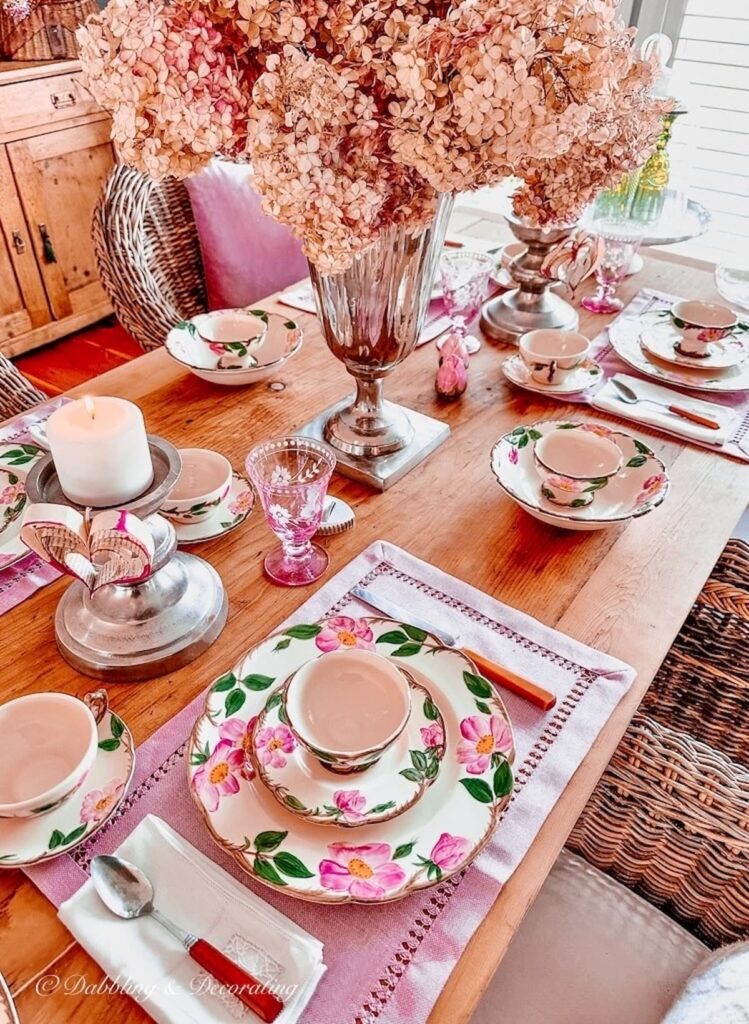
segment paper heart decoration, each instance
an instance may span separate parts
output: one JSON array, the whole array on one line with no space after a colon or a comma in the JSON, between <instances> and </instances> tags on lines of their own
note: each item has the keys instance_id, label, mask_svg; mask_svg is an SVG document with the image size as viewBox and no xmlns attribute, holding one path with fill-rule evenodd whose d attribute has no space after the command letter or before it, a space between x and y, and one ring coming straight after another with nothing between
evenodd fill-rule
<instances>
[{"instance_id":1,"label":"paper heart decoration","mask_svg":"<svg viewBox=\"0 0 749 1024\"><path fill-rule=\"evenodd\" d=\"M577 288L596 268L602 256L603 250L603 240L597 236L584 231L578 231L550 250L544 259L540 269L543 276L550 280L559 281L565 286L565 291L568 298L574 297Z\"/></svg>"},{"instance_id":2,"label":"paper heart decoration","mask_svg":"<svg viewBox=\"0 0 749 1024\"><path fill-rule=\"evenodd\" d=\"M76 577L92 592L110 583L136 583L149 577L152 570L154 543L151 532L138 517L124 510L106 510L87 518L68 506L46 503L38 503L27 505L20 536L29 548L60 571Z\"/></svg>"}]
</instances>

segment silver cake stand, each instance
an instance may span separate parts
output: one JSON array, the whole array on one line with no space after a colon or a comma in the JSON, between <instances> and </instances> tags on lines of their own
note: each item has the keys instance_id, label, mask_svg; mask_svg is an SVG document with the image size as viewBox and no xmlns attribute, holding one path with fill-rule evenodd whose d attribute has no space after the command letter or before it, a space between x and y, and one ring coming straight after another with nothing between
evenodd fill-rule
<instances>
[{"instance_id":1,"label":"silver cake stand","mask_svg":"<svg viewBox=\"0 0 749 1024\"><path fill-rule=\"evenodd\" d=\"M228 605L225 589L217 571L202 558L178 550L174 528L158 511L177 480L181 466L179 453L168 441L149 434L149 441L155 476L149 489L129 503L118 505L141 518L152 533L155 549L151 576L137 584L110 584L93 593L78 579L70 585L59 602L55 617L56 640L62 656L77 670L94 678L112 681L136 681L151 678L191 662L218 638L227 619ZM63 495L51 455L44 456L27 476L26 489L30 501L62 504L85 511Z\"/></svg>"}]
</instances>

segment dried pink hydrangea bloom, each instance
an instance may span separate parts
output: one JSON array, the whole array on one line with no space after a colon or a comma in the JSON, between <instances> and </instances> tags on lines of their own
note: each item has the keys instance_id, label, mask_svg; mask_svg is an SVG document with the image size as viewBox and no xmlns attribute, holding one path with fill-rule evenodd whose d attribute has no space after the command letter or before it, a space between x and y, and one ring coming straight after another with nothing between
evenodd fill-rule
<instances>
[{"instance_id":1,"label":"dried pink hydrangea bloom","mask_svg":"<svg viewBox=\"0 0 749 1024\"><path fill-rule=\"evenodd\" d=\"M438 192L474 189L514 174L525 182L515 198L515 212L538 223L573 221L599 190L616 183L624 172L642 163L656 140L665 106L648 98L655 68L636 57L631 32L616 21L617 0L464 0L460 3L381 0L112 0L78 32L84 69L96 99L113 113L113 136L123 159L155 177L191 174L217 153L251 161L266 211L292 228L321 272L341 272L393 222L418 230L432 218Z\"/></svg>"}]
</instances>

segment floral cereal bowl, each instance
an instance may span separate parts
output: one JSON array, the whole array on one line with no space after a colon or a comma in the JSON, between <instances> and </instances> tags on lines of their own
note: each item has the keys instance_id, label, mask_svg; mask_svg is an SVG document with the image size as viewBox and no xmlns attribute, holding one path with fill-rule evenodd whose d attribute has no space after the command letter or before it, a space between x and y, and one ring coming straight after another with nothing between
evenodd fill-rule
<instances>
[{"instance_id":1,"label":"floral cereal bowl","mask_svg":"<svg viewBox=\"0 0 749 1024\"><path fill-rule=\"evenodd\" d=\"M165 345L170 356L200 379L223 386L243 386L262 382L274 377L301 348L303 337L301 329L297 322L278 314L264 312L267 319L267 329L260 344L252 349L252 365L237 365L210 347L188 325L212 314L205 314L178 325L169 332Z\"/></svg>"},{"instance_id":2,"label":"floral cereal bowl","mask_svg":"<svg viewBox=\"0 0 749 1024\"><path fill-rule=\"evenodd\" d=\"M616 526L649 513L660 505L668 493L669 478L664 464L646 444L628 433L595 423L549 420L526 426L519 426L501 438L491 452L491 468L502 490L530 515L550 525L572 530L589 531ZM539 476L535 458L535 450L538 443L560 431L591 432L614 443L621 452L622 461L621 468L607 479L606 486L594 488L595 503L591 503L585 494L573 494L569 503L563 506L556 501L554 492L547 495L545 482L539 488Z\"/></svg>"},{"instance_id":3,"label":"floral cereal bowl","mask_svg":"<svg viewBox=\"0 0 749 1024\"><path fill-rule=\"evenodd\" d=\"M264 640L211 686L188 743L187 758L190 792L214 841L251 877L290 896L326 904L390 902L439 883L466 867L488 843L513 792L514 739L508 715L495 688L460 651L446 647L428 632L391 619L338 615L321 622L296 624ZM406 672L434 703L425 711L422 699L415 700L415 712L429 719L407 769L416 788L431 780L418 800L397 817L365 823L353 832L347 825L368 807L361 803L363 776L335 777L337 789L349 791L331 804L331 817L346 818L321 827L313 814L309 820L296 808L284 807L267 788L248 755L261 715L261 728L271 728L266 716L279 713L282 683L299 667L327 651L353 647L378 651ZM289 729L256 740L255 748L289 760L295 751ZM444 743L446 749L437 773L429 750ZM288 724L273 717L274 729ZM364 773L379 771L382 761Z\"/></svg>"}]
</instances>

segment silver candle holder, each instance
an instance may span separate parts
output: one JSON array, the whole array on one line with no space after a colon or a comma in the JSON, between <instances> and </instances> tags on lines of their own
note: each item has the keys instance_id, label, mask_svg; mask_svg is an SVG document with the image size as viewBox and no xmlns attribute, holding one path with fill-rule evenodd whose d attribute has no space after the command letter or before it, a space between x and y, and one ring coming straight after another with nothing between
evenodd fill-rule
<instances>
[{"instance_id":1,"label":"silver candle holder","mask_svg":"<svg viewBox=\"0 0 749 1024\"><path fill-rule=\"evenodd\" d=\"M153 534L154 554L150 576L138 583L112 583L92 592L79 580L72 582L59 601L55 617L56 642L64 659L82 674L112 681L140 681L174 670L194 660L218 638L225 624L229 608L225 588L216 570L202 558L178 550L174 526L158 512L177 480L182 465L177 449L163 438L148 435L155 477L148 490L128 503L115 506L137 515ZM69 500L62 491L51 454L41 458L26 478L28 501L63 504L85 513L85 508Z\"/></svg>"}]
</instances>

